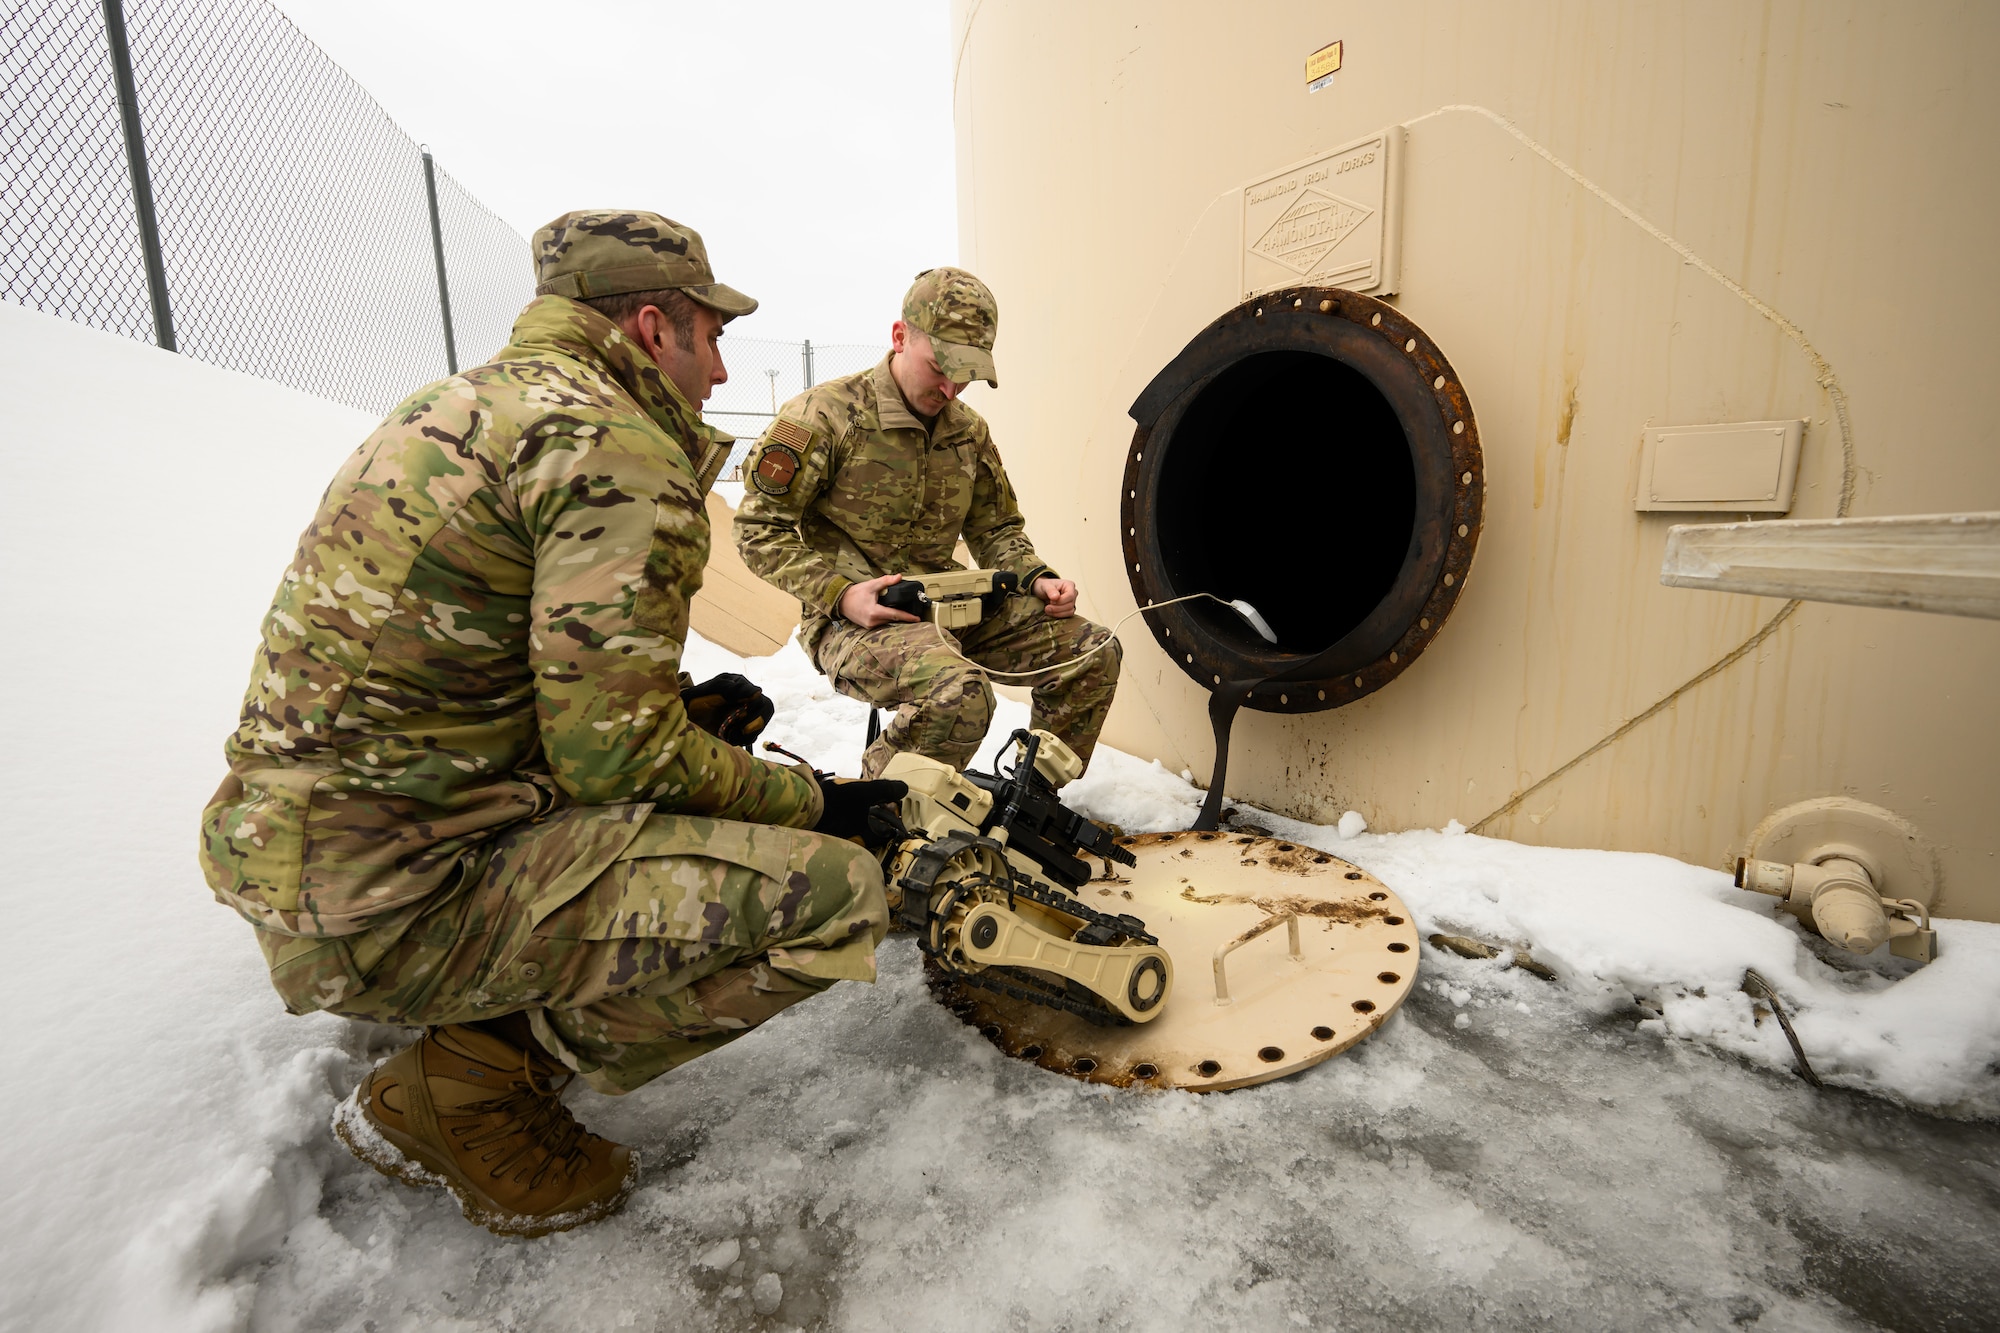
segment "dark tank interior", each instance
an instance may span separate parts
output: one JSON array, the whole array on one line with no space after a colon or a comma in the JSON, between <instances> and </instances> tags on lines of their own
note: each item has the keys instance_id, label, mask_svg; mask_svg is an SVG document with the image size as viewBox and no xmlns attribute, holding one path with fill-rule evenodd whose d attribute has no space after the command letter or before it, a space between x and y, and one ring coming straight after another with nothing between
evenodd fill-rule
<instances>
[{"instance_id":1,"label":"dark tank interior","mask_svg":"<svg viewBox=\"0 0 2000 1333\"><path fill-rule=\"evenodd\" d=\"M1364 375L1332 358L1307 351L1273 351L1247 357L1215 377L1189 406L1160 465L1156 515L1165 573L1175 596L1204 590L1227 600L1244 599L1260 610L1285 652L1318 653L1359 625L1390 592L1410 547L1416 519L1416 475L1408 442L1391 405ZM1264 642L1230 612L1203 601L1186 606L1220 638L1250 647Z\"/></svg>"}]
</instances>

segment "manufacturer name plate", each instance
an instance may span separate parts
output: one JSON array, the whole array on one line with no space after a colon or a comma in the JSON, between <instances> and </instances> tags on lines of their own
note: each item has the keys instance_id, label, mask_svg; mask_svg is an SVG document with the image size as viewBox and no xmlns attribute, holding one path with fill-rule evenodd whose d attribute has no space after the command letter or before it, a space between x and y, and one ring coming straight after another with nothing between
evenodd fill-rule
<instances>
[{"instance_id":1,"label":"manufacturer name plate","mask_svg":"<svg viewBox=\"0 0 2000 1333\"><path fill-rule=\"evenodd\" d=\"M1400 182L1401 128L1395 127L1350 143L1244 187L1241 284L1245 300L1262 291L1301 285L1334 286L1385 295L1397 291L1400 243Z\"/></svg>"}]
</instances>

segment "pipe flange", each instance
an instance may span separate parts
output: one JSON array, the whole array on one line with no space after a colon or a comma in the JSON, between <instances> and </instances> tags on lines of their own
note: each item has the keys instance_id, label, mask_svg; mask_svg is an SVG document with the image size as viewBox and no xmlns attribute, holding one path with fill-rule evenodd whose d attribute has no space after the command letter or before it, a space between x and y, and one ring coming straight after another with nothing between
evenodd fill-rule
<instances>
[{"instance_id":1,"label":"pipe flange","mask_svg":"<svg viewBox=\"0 0 2000 1333\"><path fill-rule=\"evenodd\" d=\"M1176 586L1169 572L1157 506L1161 475L1181 419L1206 387L1247 358L1274 351L1316 353L1362 374L1393 408L1411 452L1417 491L1415 524L1400 574L1374 611L1331 646L1313 645L1318 652L1232 639L1214 632L1212 610L1180 604L1144 617L1160 645L1179 669L1206 690L1228 680L1261 680L1244 703L1263 712L1308 713L1338 707L1374 692L1402 673L1433 641L1466 585L1483 518L1484 471L1477 427L1464 386L1438 346L1407 315L1380 300L1344 289L1301 286L1262 294L1232 309L1203 330L1155 377L1130 410L1137 424L1121 488L1121 526L1127 575L1139 604L1163 602L1201 589ZM1298 678L1296 668L1325 658L1311 680Z\"/></svg>"}]
</instances>

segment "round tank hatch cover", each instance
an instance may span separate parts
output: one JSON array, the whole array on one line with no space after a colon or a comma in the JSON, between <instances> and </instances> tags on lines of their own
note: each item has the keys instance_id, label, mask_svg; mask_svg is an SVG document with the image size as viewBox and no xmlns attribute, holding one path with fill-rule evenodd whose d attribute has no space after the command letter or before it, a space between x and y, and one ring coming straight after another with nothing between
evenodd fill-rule
<instances>
[{"instance_id":1,"label":"round tank hatch cover","mask_svg":"<svg viewBox=\"0 0 2000 1333\"><path fill-rule=\"evenodd\" d=\"M1085 1081L1123 1086L1220 1092L1286 1077L1343 1052L1376 1031L1410 994L1418 964L1417 932L1410 914L1393 892L1366 872L1328 853L1280 839L1222 832L1140 834L1120 839L1137 864L1088 882L1077 892L1086 905L1139 917L1173 959L1174 987L1159 1018L1131 1026L1099 1026L1080 1016L953 981L935 970L931 979L944 1001L1006 1053Z\"/></svg>"}]
</instances>

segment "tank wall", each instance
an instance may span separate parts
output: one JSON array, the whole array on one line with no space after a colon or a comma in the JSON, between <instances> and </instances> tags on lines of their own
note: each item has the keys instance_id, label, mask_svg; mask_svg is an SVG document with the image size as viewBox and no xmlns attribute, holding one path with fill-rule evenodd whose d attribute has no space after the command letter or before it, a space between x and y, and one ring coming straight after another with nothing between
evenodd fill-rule
<instances>
[{"instance_id":1,"label":"tank wall","mask_svg":"<svg viewBox=\"0 0 2000 1333\"><path fill-rule=\"evenodd\" d=\"M1719 867L1773 807L1839 792L1887 806L1915 822L1940 850L1944 914L2000 920L1999 623L1668 589L1657 580L1668 525L1742 517L1634 513L1642 432L1649 425L1805 417L1795 516L1894 514L2000 508L1988 364L2000 346L2000 259L1987 236L2000 199L2000 91L1982 67L2000 34L2000 11L1983 6L1482 4L961 3L953 36L962 258L1001 298L1000 391L976 387L1045 556L1085 585L1085 611L1107 623L1133 609L1116 530L1132 400L1193 334L1237 302L1241 186L1388 125L1406 124L1400 307L1434 338L1463 380L1477 416L1488 471L1485 527L1464 595L1434 646L1383 691L1338 711L1304 717L1238 716L1229 794L1311 819L1359 808L1378 830L1462 823L1523 841L1653 851ZM1204 776L1212 760L1205 699L1133 620L1110 742ZM1270 477L1272 523L1332 524L1358 497L1333 472ZM1339 38L1344 66L1318 94L1305 90L1305 55ZM1716 666L1779 616L1756 646Z\"/></svg>"}]
</instances>

